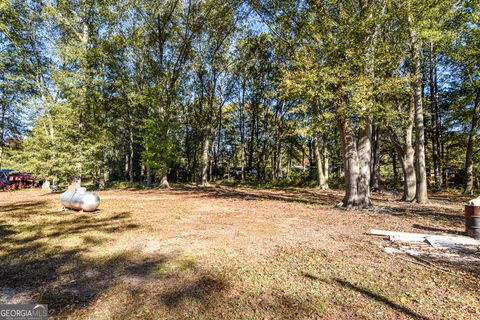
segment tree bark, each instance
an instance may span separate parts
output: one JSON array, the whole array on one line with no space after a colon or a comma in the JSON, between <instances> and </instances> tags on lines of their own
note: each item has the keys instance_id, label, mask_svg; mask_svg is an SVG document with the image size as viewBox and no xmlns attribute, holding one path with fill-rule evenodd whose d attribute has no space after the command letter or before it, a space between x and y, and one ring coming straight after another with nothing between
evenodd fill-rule
<instances>
[{"instance_id":1,"label":"tree bark","mask_svg":"<svg viewBox=\"0 0 480 320\"><path fill-rule=\"evenodd\" d=\"M416 191L416 175L414 163L414 159L415 153L412 139L414 118L415 116L415 109L411 102L409 102L409 123L405 131L405 137L404 154L402 158L402 165L404 176L404 191L403 195L402 200L407 201L412 201L415 199Z\"/></svg>"},{"instance_id":2,"label":"tree bark","mask_svg":"<svg viewBox=\"0 0 480 320\"><path fill-rule=\"evenodd\" d=\"M255 136L256 116L256 107L255 102L252 101L253 106L252 107L252 114L250 124L250 134L248 150L247 171L247 175L251 173L252 171L255 146Z\"/></svg>"},{"instance_id":3,"label":"tree bark","mask_svg":"<svg viewBox=\"0 0 480 320\"><path fill-rule=\"evenodd\" d=\"M128 181L128 174L129 170L128 164L129 166L129 153L124 148L125 153L124 160L123 171L124 181Z\"/></svg>"},{"instance_id":4,"label":"tree bark","mask_svg":"<svg viewBox=\"0 0 480 320\"><path fill-rule=\"evenodd\" d=\"M416 189L416 176L414 162L414 151L413 147L406 147L406 151L402 159L402 168L404 177L403 186L403 192L402 201L412 201L415 199Z\"/></svg>"},{"instance_id":5,"label":"tree bark","mask_svg":"<svg viewBox=\"0 0 480 320\"><path fill-rule=\"evenodd\" d=\"M365 114L359 130L358 152L359 168L359 174L358 192L359 202L361 206L371 206L370 191L372 148L372 117L369 110L375 102L373 98L368 98L368 102L363 111ZM364 74L368 79L370 83L369 84L370 95L373 96L373 85L375 81L375 65L376 47L377 39L380 34L380 24L377 22L371 35L366 38L368 46L365 56L365 63ZM382 17L385 13L386 5L386 1L384 1L379 8L382 11L378 14ZM373 3L368 18L369 19L373 19L375 9Z\"/></svg>"},{"instance_id":6,"label":"tree bark","mask_svg":"<svg viewBox=\"0 0 480 320\"><path fill-rule=\"evenodd\" d=\"M245 89L246 83L245 79L242 83L242 94L240 104L240 136L241 168L241 180L244 181L245 177L245 114L244 116L245 108L244 109L245 101Z\"/></svg>"},{"instance_id":7,"label":"tree bark","mask_svg":"<svg viewBox=\"0 0 480 320\"><path fill-rule=\"evenodd\" d=\"M325 180L326 181L327 187L328 189L329 173L329 153L328 148L325 141L325 137L324 139L323 150L323 160L324 169L323 167Z\"/></svg>"},{"instance_id":8,"label":"tree bark","mask_svg":"<svg viewBox=\"0 0 480 320\"><path fill-rule=\"evenodd\" d=\"M3 160L3 153L5 141L4 142L5 138L6 120L5 121L6 115L6 102L5 104L2 100L1 108L2 107L1 111L0 126L0 169L2 168Z\"/></svg>"},{"instance_id":9,"label":"tree bark","mask_svg":"<svg viewBox=\"0 0 480 320\"><path fill-rule=\"evenodd\" d=\"M134 161L134 141L132 124L130 122L129 127L129 139L128 143L129 153L129 159L128 168L129 182L132 183L134 182L134 171L133 167ZM131 117L130 120L131 122Z\"/></svg>"},{"instance_id":10,"label":"tree bark","mask_svg":"<svg viewBox=\"0 0 480 320\"><path fill-rule=\"evenodd\" d=\"M201 178L201 185L203 186L207 186L209 185L208 180L208 173L209 155L210 141L207 133L205 133L202 149L201 164L200 170Z\"/></svg>"},{"instance_id":11,"label":"tree bark","mask_svg":"<svg viewBox=\"0 0 480 320\"><path fill-rule=\"evenodd\" d=\"M372 136L373 140L372 155L373 157L371 169L371 191L375 191L379 190L380 172L380 158L381 160L380 153L381 144L380 137L380 127L376 126L376 127Z\"/></svg>"},{"instance_id":12,"label":"tree bark","mask_svg":"<svg viewBox=\"0 0 480 320\"><path fill-rule=\"evenodd\" d=\"M215 147L213 148L214 154L214 162L213 169L211 175L212 179L216 180L217 179L212 177L216 177L219 173L219 170L218 165L220 160L221 148L221 143L222 123L222 113L223 109L222 105L219 106L218 115L218 119L217 138L216 136L217 144L215 149Z\"/></svg>"},{"instance_id":13,"label":"tree bark","mask_svg":"<svg viewBox=\"0 0 480 320\"><path fill-rule=\"evenodd\" d=\"M473 191L473 158L475 142L477 136L477 132L479 127L480 107L480 89L477 89L472 118L470 131L469 134L466 153L465 168L466 177L465 178L464 194L472 195Z\"/></svg>"},{"instance_id":14,"label":"tree bark","mask_svg":"<svg viewBox=\"0 0 480 320\"><path fill-rule=\"evenodd\" d=\"M168 181L168 177L167 173L164 173L162 176L161 182L160 184L160 188L170 188L170 186Z\"/></svg>"},{"instance_id":15,"label":"tree bark","mask_svg":"<svg viewBox=\"0 0 480 320\"><path fill-rule=\"evenodd\" d=\"M369 206L371 205L370 194L371 165L371 153L372 147L371 143L372 127L371 123L367 123L364 128L361 128L359 134L358 152L359 168L359 172L358 193L359 201L362 205Z\"/></svg>"},{"instance_id":16,"label":"tree bark","mask_svg":"<svg viewBox=\"0 0 480 320\"><path fill-rule=\"evenodd\" d=\"M365 187L360 187L359 185L360 181L365 182L363 178L360 178L360 163L357 150L355 133L354 135L351 119L347 118L348 119L339 119L339 126L341 146L345 171L345 195L343 201L342 206L346 208L364 208L370 206L370 199L366 197L366 193L359 195L359 191L365 192Z\"/></svg>"},{"instance_id":17,"label":"tree bark","mask_svg":"<svg viewBox=\"0 0 480 320\"><path fill-rule=\"evenodd\" d=\"M430 44L429 59L429 82L430 98L431 120L431 129L432 151L434 177L435 189L439 190L441 186L440 158L439 136L439 120L438 101L437 88L436 81L437 83L436 74L436 57L433 52L434 49L432 44Z\"/></svg>"},{"instance_id":18,"label":"tree bark","mask_svg":"<svg viewBox=\"0 0 480 320\"><path fill-rule=\"evenodd\" d=\"M152 178L151 174L151 170L150 166L146 166L146 183L147 187L151 187Z\"/></svg>"},{"instance_id":19,"label":"tree bark","mask_svg":"<svg viewBox=\"0 0 480 320\"><path fill-rule=\"evenodd\" d=\"M415 114L415 123L416 141L415 145L416 161L416 202L421 204L428 203L427 180L425 158L425 138L424 119L422 97L421 57L421 41L417 37L416 31L411 26L410 28L412 59L412 75L413 79L412 82L414 98Z\"/></svg>"},{"instance_id":20,"label":"tree bark","mask_svg":"<svg viewBox=\"0 0 480 320\"><path fill-rule=\"evenodd\" d=\"M315 139L314 140L314 151L316 163L317 175L317 187L321 189L321 190L325 190L329 188L328 187L327 181L324 174L324 169L322 161L322 159L320 151L320 142L318 138L317 138Z\"/></svg>"},{"instance_id":21,"label":"tree bark","mask_svg":"<svg viewBox=\"0 0 480 320\"><path fill-rule=\"evenodd\" d=\"M100 162L99 174L98 183L98 188L101 190L105 189L105 160L106 158L104 153L104 157Z\"/></svg>"},{"instance_id":22,"label":"tree bark","mask_svg":"<svg viewBox=\"0 0 480 320\"><path fill-rule=\"evenodd\" d=\"M277 143L278 144L277 149L277 154L275 166L276 168L276 174L277 178L283 178L282 165L282 143L280 139Z\"/></svg>"},{"instance_id":23,"label":"tree bark","mask_svg":"<svg viewBox=\"0 0 480 320\"><path fill-rule=\"evenodd\" d=\"M401 160L403 175L403 192L402 201L411 201L415 200L416 188L416 183L415 160L414 156L415 154L412 139L415 114L415 108L412 98L408 103L408 110L409 118L407 124L402 131L402 134L404 142L400 143L393 129L389 128L391 140L395 152ZM395 156L393 158L396 163Z\"/></svg>"},{"instance_id":24,"label":"tree bark","mask_svg":"<svg viewBox=\"0 0 480 320\"><path fill-rule=\"evenodd\" d=\"M391 156L392 163L393 177L394 186L396 187L398 180L397 160L397 157L395 152L393 152Z\"/></svg>"},{"instance_id":25,"label":"tree bark","mask_svg":"<svg viewBox=\"0 0 480 320\"><path fill-rule=\"evenodd\" d=\"M69 187L69 189L73 189L74 190L81 187L82 173L82 164L77 162L75 170L75 175Z\"/></svg>"}]
</instances>

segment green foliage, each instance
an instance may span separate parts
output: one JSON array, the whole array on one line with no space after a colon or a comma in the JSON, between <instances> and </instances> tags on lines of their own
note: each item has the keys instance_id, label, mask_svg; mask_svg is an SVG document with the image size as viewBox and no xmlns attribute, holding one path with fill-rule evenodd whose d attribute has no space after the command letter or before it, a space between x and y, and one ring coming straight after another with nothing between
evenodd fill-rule
<instances>
[{"instance_id":1,"label":"green foliage","mask_svg":"<svg viewBox=\"0 0 480 320\"><path fill-rule=\"evenodd\" d=\"M143 128L144 135L143 136L143 145L145 149L142 153L142 157L143 163L151 168L152 172L156 173L159 177L168 172L173 163L180 161L179 152L180 152L179 143L176 139L177 136L172 133L175 128L169 123L162 122L157 119L153 118L151 119L146 119Z\"/></svg>"},{"instance_id":2,"label":"green foliage","mask_svg":"<svg viewBox=\"0 0 480 320\"><path fill-rule=\"evenodd\" d=\"M275 178L274 186L307 186L315 183L312 175L284 175L292 165L315 165L311 142L315 139L328 149L321 157L330 159L330 171L339 175L342 164L337 120L350 119L354 133L371 122L384 131L381 141L389 134L400 135L410 124L409 110L412 87L412 35L417 34L422 46L424 74L430 67L425 55L434 54L438 61L443 146L450 151L443 156L444 166L463 167L466 134L471 124L473 98L479 87L479 30L478 1L426 1L297 1L291 0L246 2L233 0L183 1L58 1L33 1L0 1L0 87L2 113L0 120L3 164L18 170L33 172L40 177L68 183L80 176L95 183L103 177L112 180L146 181L148 171L157 181L166 174L174 181L198 181L199 169L207 165L209 179L222 179L234 169L244 168L245 177L261 181ZM6 140L12 137L22 137L23 141L7 147ZM330 185L341 186L343 178L330 178ZM205 160L202 154L204 144L209 146ZM426 113L426 126L430 130L430 114ZM389 144L381 153L392 152ZM429 105L425 88L425 105Z\"/></svg>"}]
</instances>

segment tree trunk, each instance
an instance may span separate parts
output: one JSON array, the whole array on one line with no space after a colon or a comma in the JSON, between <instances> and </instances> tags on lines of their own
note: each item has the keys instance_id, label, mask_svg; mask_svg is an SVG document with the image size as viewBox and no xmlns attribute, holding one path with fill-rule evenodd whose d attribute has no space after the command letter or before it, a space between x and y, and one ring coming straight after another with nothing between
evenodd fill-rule
<instances>
[{"instance_id":1,"label":"tree trunk","mask_svg":"<svg viewBox=\"0 0 480 320\"><path fill-rule=\"evenodd\" d=\"M374 131L373 139L373 145L372 149L373 157L372 166L371 168L372 172L371 177L372 175L371 182L371 191L375 191L379 190L380 170L380 158L381 160L380 153L381 144L380 137L380 127L376 127Z\"/></svg>"},{"instance_id":2,"label":"tree trunk","mask_svg":"<svg viewBox=\"0 0 480 320\"><path fill-rule=\"evenodd\" d=\"M372 127L371 123L367 123L365 127L359 130L358 156L359 164L359 174L358 191L359 203L363 206L367 206L371 205L370 194L371 162L371 152L372 148L371 143Z\"/></svg>"},{"instance_id":3,"label":"tree trunk","mask_svg":"<svg viewBox=\"0 0 480 320\"><path fill-rule=\"evenodd\" d=\"M88 99L87 99L89 84L90 80L88 74L88 63L87 56L88 52L89 32L89 28L86 18L83 22L82 47L84 51L83 54L83 60L81 66L83 73L83 99L84 107L88 107ZM81 187L82 171L82 163L78 162L76 165L76 172L71 184L70 188L76 189ZM80 112L78 128L79 132L82 132L84 129L84 121L82 113L82 108L80 108ZM78 157L81 158L82 148L78 148L79 153Z\"/></svg>"},{"instance_id":4,"label":"tree trunk","mask_svg":"<svg viewBox=\"0 0 480 320\"><path fill-rule=\"evenodd\" d=\"M438 102L436 88L436 67L436 56L434 57L433 49L433 45L431 43L429 54L429 82L430 98L431 120L432 125L431 128L432 152L433 164L434 177L435 189L439 190L441 186L440 159L439 137L438 136L439 132L438 109Z\"/></svg>"},{"instance_id":5,"label":"tree trunk","mask_svg":"<svg viewBox=\"0 0 480 320\"><path fill-rule=\"evenodd\" d=\"M3 144L0 140L0 170L2 169L3 159Z\"/></svg>"},{"instance_id":6,"label":"tree trunk","mask_svg":"<svg viewBox=\"0 0 480 320\"><path fill-rule=\"evenodd\" d=\"M438 94L438 66L434 70L434 79L435 79L434 83L435 99L436 103L435 106L436 128L436 144L437 150L436 152L438 156L438 165L440 189L443 184L443 176L444 160L442 148L443 143L442 134L442 123L440 113L440 108Z\"/></svg>"},{"instance_id":7,"label":"tree trunk","mask_svg":"<svg viewBox=\"0 0 480 320\"><path fill-rule=\"evenodd\" d=\"M323 147L323 164L324 166L323 171L324 169L323 174L325 178L326 183L328 189L329 173L329 153L328 148L326 143L326 139L324 136Z\"/></svg>"},{"instance_id":8,"label":"tree trunk","mask_svg":"<svg viewBox=\"0 0 480 320\"><path fill-rule=\"evenodd\" d=\"M408 124L402 132L404 140L404 144L400 144L393 130L391 130L391 138L392 144L396 153L401 160L403 175L403 192L402 201L411 201L415 200L416 188L416 183L415 160L414 156L415 154L412 139L413 130L415 114L415 107L412 99L410 99L408 106L409 119Z\"/></svg>"},{"instance_id":9,"label":"tree trunk","mask_svg":"<svg viewBox=\"0 0 480 320\"><path fill-rule=\"evenodd\" d=\"M73 189L74 190L81 187L82 171L82 164L77 162L75 175L69 187L69 189Z\"/></svg>"},{"instance_id":10,"label":"tree trunk","mask_svg":"<svg viewBox=\"0 0 480 320\"><path fill-rule=\"evenodd\" d=\"M315 138L309 138L308 140L307 138L308 156L308 164L311 169L314 165L315 160L314 159L313 150L314 146L313 146Z\"/></svg>"},{"instance_id":11,"label":"tree trunk","mask_svg":"<svg viewBox=\"0 0 480 320\"><path fill-rule=\"evenodd\" d=\"M200 169L201 179L201 185L204 186L208 186L208 175L209 153L210 143L209 139L208 134L205 133L204 141L203 143L202 150L201 165Z\"/></svg>"},{"instance_id":12,"label":"tree trunk","mask_svg":"<svg viewBox=\"0 0 480 320\"><path fill-rule=\"evenodd\" d=\"M466 175L464 193L470 195L473 193L473 158L475 142L477 136L477 132L479 127L480 107L480 89L477 89L472 119L470 131L468 139L466 154L465 169Z\"/></svg>"},{"instance_id":13,"label":"tree trunk","mask_svg":"<svg viewBox=\"0 0 480 320\"><path fill-rule=\"evenodd\" d=\"M412 136L413 132L413 126L415 114L415 108L410 101L409 104L409 124L406 129L405 132L404 159L402 161L402 166L404 170L404 193L402 199L405 201L412 201L415 199L416 191L416 174L415 170L414 161L415 152L413 146Z\"/></svg>"},{"instance_id":14,"label":"tree trunk","mask_svg":"<svg viewBox=\"0 0 480 320\"><path fill-rule=\"evenodd\" d=\"M328 185L324 175L324 171L320 150L320 145L319 147L320 142L318 138L317 137L314 141L314 150L316 163L317 175L317 187L321 189L321 190L325 190L328 189Z\"/></svg>"},{"instance_id":15,"label":"tree trunk","mask_svg":"<svg viewBox=\"0 0 480 320\"><path fill-rule=\"evenodd\" d=\"M428 202L427 184L427 180L425 158L425 140L424 119L422 97L421 57L421 41L417 37L416 33L411 27L410 29L412 56L412 66L413 88L415 112L415 123L416 141L415 145L416 161L416 202L422 204Z\"/></svg>"},{"instance_id":16,"label":"tree trunk","mask_svg":"<svg viewBox=\"0 0 480 320\"><path fill-rule=\"evenodd\" d=\"M3 155L5 140L6 118L6 104L2 102L1 107L2 107L1 111L0 126L0 169L2 169L3 159Z\"/></svg>"},{"instance_id":17,"label":"tree trunk","mask_svg":"<svg viewBox=\"0 0 480 320\"><path fill-rule=\"evenodd\" d=\"M99 173L98 184L99 189L101 190L105 189L105 156L100 163Z\"/></svg>"},{"instance_id":18,"label":"tree trunk","mask_svg":"<svg viewBox=\"0 0 480 320\"><path fill-rule=\"evenodd\" d=\"M359 175L358 190L359 204L363 207L371 205L370 192L371 169L372 147L371 138L372 140L372 118L370 114L369 106L374 104L374 100L372 98L368 98L368 102L364 108L363 108L367 115L362 118L363 122L359 130L358 153ZM364 74L368 79L370 83L369 84L370 95L373 96L373 85L375 81L375 62L377 38L380 33L380 24L377 23L374 28L373 33L368 37L366 39L369 44L365 56L365 63ZM384 15L386 6L384 1L382 5L380 16ZM368 19L372 19L374 14L373 10L369 14Z\"/></svg>"},{"instance_id":19,"label":"tree trunk","mask_svg":"<svg viewBox=\"0 0 480 320\"><path fill-rule=\"evenodd\" d=\"M218 165L220 160L221 146L222 117L222 113L223 109L221 104L218 111L218 118L217 139L217 144L216 148L213 148L214 152L214 163L212 175L216 177L219 173L219 170Z\"/></svg>"},{"instance_id":20,"label":"tree trunk","mask_svg":"<svg viewBox=\"0 0 480 320\"><path fill-rule=\"evenodd\" d=\"M278 141L278 145L276 161L275 165L276 167L276 173L278 178L283 178L282 165L282 145L281 141Z\"/></svg>"},{"instance_id":21,"label":"tree trunk","mask_svg":"<svg viewBox=\"0 0 480 320\"><path fill-rule=\"evenodd\" d=\"M346 208L363 208L370 205L370 200L365 193L366 186L359 187L360 180L363 184L366 180L360 178L360 164L356 144L356 139L353 131L351 119L341 119L339 122L339 126L341 145L345 171L345 194L342 205ZM364 192L361 196L358 191Z\"/></svg>"},{"instance_id":22,"label":"tree trunk","mask_svg":"<svg viewBox=\"0 0 480 320\"><path fill-rule=\"evenodd\" d=\"M124 166L124 181L128 181L128 177L129 167L128 168L129 162L129 154L125 149Z\"/></svg>"},{"instance_id":23,"label":"tree trunk","mask_svg":"<svg viewBox=\"0 0 480 320\"><path fill-rule=\"evenodd\" d=\"M129 161L128 166L129 182L132 183L134 182L133 164L134 160L134 144L133 129L131 123L129 126L129 140L128 144L129 152Z\"/></svg>"},{"instance_id":24,"label":"tree trunk","mask_svg":"<svg viewBox=\"0 0 480 320\"><path fill-rule=\"evenodd\" d=\"M416 189L416 176L414 162L414 150L412 146L405 146L405 150L402 159L402 168L404 177L403 186L403 192L402 201L412 201L415 199Z\"/></svg>"},{"instance_id":25,"label":"tree trunk","mask_svg":"<svg viewBox=\"0 0 480 320\"><path fill-rule=\"evenodd\" d=\"M242 133L241 142L241 180L244 181L245 177L245 143L243 134Z\"/></svg>"},{"instance_id":26,"label":"tree trunk","mask_svg":"<svg viewBox=\"0 0 480 320\"><path fill-rule=\"evenodd\" d=\"M396 153L401 160L402 169L403 175L403 192L402 201L411 201L415 200L416 186L416 177L414 161L414 149L411 143L407 143L402 147L394 141ZM411 134L410 139L411 141Z\"/></svg>"},{"instance_id":27,"label":"tree trunk","mask_svg":"<svg viewBox=\"0 0 480 320\"><path fill-rule=\"evenodd\" d=\"M240 137L241 167L241 180L244 181L245 177L245 139L244 116L244 112L243 103L240 110Z\"/></svg>"},{"instance_id":28,"label":"tree trunk","mask_svg":"<svg viewBox=\"0 0 480 320\"><path fill-rule=\"evenodd\" d=\"M168 177L167 173L164 173L162 176L161 182L160 184L160 188L170 188L170 186L168 181Z\"/></svg>"},{"instance_id":29,"label":"tree trunk","mask_svg":"<svg viewBox=\"0 0 480 320\"><path fill-rule=\"evenodd\" d=\"M213 173L213 169L214 163L213 165L214 160L212 158L214 157L209 157L208 168L208 172L207 181L215 181L214 175ZM211 144L212 144L211 149L211 154L214 155L215 151L214 139L213 137Z\"/></svg>"},{"instance_id":30,"label":"tree trunk","mask_svg":"<svg viewBox=\"0 0 480 320\"><path fill-rule=\"evenodd\" d=\"M45 180L42 185L42 190L46 192L51 192L52 190L50 183L50 181L49 180Z\"/></svg>"},{"instance_id":31,"label":"tree trunk","mask_svg":"<svg viewBox=\"0 0 480 320\"><path fill-rule=\"evenodd\" d=\"M256 107L254 102L252 102L253 106L252 114L250 123L251 123L249 144L248 149L248 156L247 171L247 175L251 173L252 171L255 146L255 136L256 116Z\"/></svg>"},{"instance_id":32,"label":"tree trunk","mask_svg":"<svg viewBox=\"0 0 480 320\"><path fill-rule=\"evenodd\" d=\"M398 176L397 161L396 153L394 151L391 156L392 163L393 179L394 187L396 188L398 180Z\"/></svg>"},{"instance_id":33,"label":"tree trunk","mask_svg":"<svg viewBox=\"0 0 480 320\"><path fill-rule=\"evenodd\" d=\"M146 183L147 187L151 187L152 178L151 174L151 170L150 166L146 166Z\"/></svg>"},{"instance_id":34,"label":"tree trunk","mask_svg":"<svg viewBox=\"0 0 480 320\"><path fill-rule=\"evenodd\" d=\"M244 116L245 110L245 94L246 80L244 79L242 83L242 91L241 100L239 104L240 110L240 120L239 118L240 124L240 133L241 165L241 180L244 181L245 177L245 114Z\"/></svg>"}]
</instances>

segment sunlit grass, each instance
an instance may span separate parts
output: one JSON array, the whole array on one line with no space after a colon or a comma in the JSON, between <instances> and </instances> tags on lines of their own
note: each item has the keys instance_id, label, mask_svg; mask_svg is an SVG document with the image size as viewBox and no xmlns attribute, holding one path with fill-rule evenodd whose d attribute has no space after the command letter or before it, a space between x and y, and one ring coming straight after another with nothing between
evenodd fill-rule
<instances>
[{"instance_id":1,"label":"sunlit grass","mask_svg":"<svg viewBox=\"0 0 480 320\"><path fill-rule=\"evenodd\" d=\"M356 213L333 209L327 202L336 202L337 193L313 191L274 192L265 190L208 188L185 188L170 190L122 190L99 192L102 199L100 210L92 214L61 210L57 195L43 195L34 191L0 194L0 298L13 302L39 302L48 304L54 318L78 318L125 319L140 318L179 319L336 319L348 318L383 319L391 318L458 319L477 319L480 313L478 273L452 269L447 273L400 259L382 252L364 232L372 227L409 229L417 225L434 226L439 229L462 229L462 217L448 210L452 205L461 209L462 203L448 200L447 212L425 206L423 214L401 204L386 202L382 205L395 205L392 210L409 209L400 216L371 212ZM247 195L255 198L243 199Z\"/></svg>"}]
</instances>

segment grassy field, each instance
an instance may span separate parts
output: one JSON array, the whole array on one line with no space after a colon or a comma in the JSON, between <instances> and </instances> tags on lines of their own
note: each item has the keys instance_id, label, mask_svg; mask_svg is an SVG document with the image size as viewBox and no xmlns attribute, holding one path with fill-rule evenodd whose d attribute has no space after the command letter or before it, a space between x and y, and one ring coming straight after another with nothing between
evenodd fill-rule
<instances>
[{"instance_id":1,"label":"grassy field","mask_svg":"<svg viewBox=\"0 0 480 320\"><path fill-rule=\"evenodd\" d=\"M166 190L113 190L98 192L102 200L99 211L93 214L62 210L57 194L44 194L37 190L0 193L0 303L38 302L48 304L53 318L92 319L370 319L480 319L480 265L475 261L464 264L440 259L419 261L408 255L387 255L379 246L389 246L388 240L366 234L372 228L412 232L460 234L463 230L463 206L465 198L440 194L432 196L432 203L424 206L396 202L398 195L373 194L375 207L368 211L345 211L334 207L342 198L341 191L320 191L313 189L272 190L222 187L201 188L185 185Z\"/></svg>"}]
</instances>

